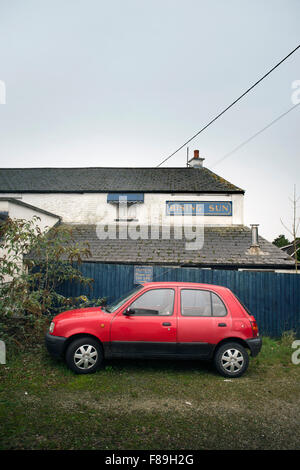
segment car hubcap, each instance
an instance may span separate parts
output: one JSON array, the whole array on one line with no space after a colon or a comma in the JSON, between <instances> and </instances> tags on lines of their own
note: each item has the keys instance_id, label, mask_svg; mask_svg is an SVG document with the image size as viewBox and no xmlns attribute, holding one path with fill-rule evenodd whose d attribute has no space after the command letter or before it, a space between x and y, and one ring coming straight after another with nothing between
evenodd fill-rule
<instances>
[{"instance_id":1,"label":"car hubcap","mask_svg":"<svg viewBox=\"0 0 300 470\"><path fill-rule=\"evenodd\" d=\"M222 367L228 372L235 373L239 372L242 368L244 363L244 359L242 354L239 350L235 349L227 349L223 354L221 359Z\"/></svg>"},{"instance_id":2,"label":"car hubcap","mask_svg":"<svg viewBox=\"0 0 300 470\"><path fill-rule=\"evenodd\" d=\"M98 357L98 353L97 351L93 346L89 345L82 345L75 351L74 358L74 362L77 367L81 369L89 369L94 366L94 365L97 361Z\"/></svg>"}]
</instances>

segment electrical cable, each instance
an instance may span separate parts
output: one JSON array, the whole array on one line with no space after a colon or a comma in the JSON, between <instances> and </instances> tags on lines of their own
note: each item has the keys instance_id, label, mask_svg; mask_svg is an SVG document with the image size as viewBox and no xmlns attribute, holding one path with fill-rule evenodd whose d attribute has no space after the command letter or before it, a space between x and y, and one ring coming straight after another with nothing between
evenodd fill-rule
<instances>
[{"instance_id":1,"label":"electrical cable","mask_svg":"<svg viewBox=\"0 0 300 470\"><path fill-rule=\"evenodd\" d=\"M255 87L261 82L277 68L294 53L300 48L300 44L294 49L274 66L258 80L244 92L235 100L215 117L211 120L195 134L183 144L176 150L161 162L157 167L159 167L173 156L201 133L205 130L219 118L239 101Z\"/></svg>"},{"instance_id":2,"label":"electrical cable","mask_svg":"<svg viewBox=\"0 0 300 470\"><path fill-rule=\"evenodd\" d=\"M245 141L240 144L232 150L226 154L220 159L215 162L212 166L211 168L213 168L221 162L246 145L248 143L254 139L256 137L272 126L274 124L293 110L298 106L300 105L300 103L298 103L272 121L267 125L259 131L254 134L249 138Z\"/></svg>"}]
</instances>

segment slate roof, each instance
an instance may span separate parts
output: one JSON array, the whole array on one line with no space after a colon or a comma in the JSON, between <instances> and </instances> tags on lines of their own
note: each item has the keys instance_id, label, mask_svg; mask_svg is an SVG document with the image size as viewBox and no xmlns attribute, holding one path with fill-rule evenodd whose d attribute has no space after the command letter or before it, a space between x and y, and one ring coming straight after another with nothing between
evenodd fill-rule
<instances>
[{"instance_id":1,"label":"slate roof","mask_svg":"<svg viewBox=\"0 0 300 470\"><path fill-rule=\"evenodd\" d=\"M162 233L159 234L159 239L138 240L126 239L98 239L96 232L96 225L67 225L73 228L73 235L78 242L88 242L92 255L87 261L109 263L180 265L208 267L230 267L275 268L289 268L293 269L294 265L293 259L277 247L259 236L259 243L262 254L258 255L248 254L251 243L251 229L245 226L219 227L204 227L204 245L202 250L185 250L185 239L174 239L174 233L172 229L170 239L162 239Z\"/></svg>"},{"instance_id":2,"label":"slate roof","mask_svg":"<svg viewBox=\"0 0 300 470\"><path fill-rule=\"evenodd\" d=\"M244 193L243 189L237 187L204 167L198 169L189 167L165 168L134 168L102 167L93 168L6 168L0 169L0 193L15 193L36 192L41 193L60 192L64 193L77 192L170 192L192 193L194 192L207 193Z\"/></svg>"},{"instance_id":3,"label":"slate roof","mask_svg":"<svg viewBox=\"0 0 300 470\"><path fill-rule=\"evenodd\" d=\"M40 213L57 218L61 221L61 217L53 213L40 208L24 202L19 200L20 199L5 197L0 197L0 202L3 201L11 202L11 203L19 205L33 210Z\"/></svg>"},{"instance_id":4,"label":"slate roof","mask_svg":"<svg viewBox=\"0 0 300 470\"><path fill-rule=\"evenodd\" d=\"M295 257L295 250L294 243L291 243L291 244L281 247L281 249L289 255L293 257ZM296 238L296 251L299 252L300 248L300 238Z\"/></svg>"}]
</instances>

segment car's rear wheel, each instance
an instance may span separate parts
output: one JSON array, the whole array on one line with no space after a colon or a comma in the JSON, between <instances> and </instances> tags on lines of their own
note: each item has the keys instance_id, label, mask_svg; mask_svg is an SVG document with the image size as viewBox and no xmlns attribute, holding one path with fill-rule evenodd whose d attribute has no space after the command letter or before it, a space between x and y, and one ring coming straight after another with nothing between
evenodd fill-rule
<instances>
[{"instance_id":1,"label":"car's rear wheel","mask_svg":"<svg viewBox=\"0 0 300 470\"><path fill-rule=\"evenodd\" d=\"M88 337L84 337L73 341L69 346L66 353L66 362L69 368L78 374L87 374L96 372L100 367L103 361L103 355L102 348L98 341L92 338Z\"/></svg>"},{"instance_id":2,"label":"car's rear wheel","mask_svg":"<svg viewBox=\"0 0 300 470\"><path fill-rule=\"evenodd\" d=\"M242 376L246 371L248 367L249 363L249 358L248 354L246 350L243 346L238 343L225 343L218 348L215 354L214 359L214 363L216 368L220 374L226 377L230 377L234 378Z\"/></svg>"}]
</instances>

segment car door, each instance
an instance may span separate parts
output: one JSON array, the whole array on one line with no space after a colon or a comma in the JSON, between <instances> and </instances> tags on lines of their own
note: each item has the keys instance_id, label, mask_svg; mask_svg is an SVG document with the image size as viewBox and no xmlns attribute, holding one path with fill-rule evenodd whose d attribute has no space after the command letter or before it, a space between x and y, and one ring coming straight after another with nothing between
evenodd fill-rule
<instances>
[{"instance_id":1,"label":"car door","mask_svg":"<svg viewBox=\"0 0 300 470\"><path fill-rule=\"evenodd\" d=\"M180 301L178 320L178 343L177 350L180 355L191 357L207 358L210 357L214 349L214 345L218 343L226 334L231 324L228 317L227 310L221 298L215 293L205 289L195 288L180 288Z\"/></svg>"},{"instance_id":2,"label":"car door","mask_svg":"<svg viewBox=\"0 0 300 470\"><path fill-rule=\"evenodd\" d=\"M151 288L144 291L129 305L127 304L125 309L121 309L111 323L111 350L112 356L137 357L155 357L162 356L166 357L171 356L176 353L176 339L177 323L175 314L176 308L176 288ZM133 313L128 315L126 311L129 308Z\"/></svg>"}]
</instances>

